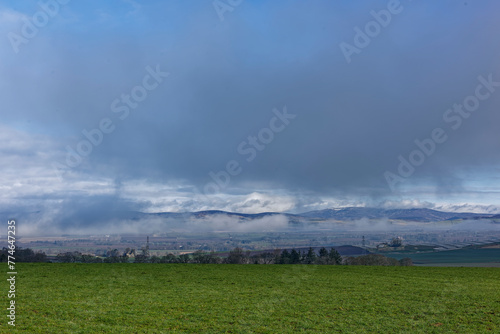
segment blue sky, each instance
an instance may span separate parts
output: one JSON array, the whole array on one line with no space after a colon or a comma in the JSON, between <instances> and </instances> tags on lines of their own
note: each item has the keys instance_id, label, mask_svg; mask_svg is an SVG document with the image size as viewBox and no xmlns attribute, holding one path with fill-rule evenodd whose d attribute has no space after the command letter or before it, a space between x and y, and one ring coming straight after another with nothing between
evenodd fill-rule
<instances>
[{"instance_id":1,"label":"blue sky","mask_svg":"<svg viewBox=\"0 0 500 334\"><path fill-rule=\"evenodd\" d=\"M52 221L82 221L101 217L104 202L110 210L191 211L210 209L249 212L278 211L298 212L340 206L428 207L446 210L500 212L499 194L500 188L500 86L500 41L494 36L499 29L497 1L446 1L241 1L219 15L212 1L65 1L43 1L54 12L46 14L37 1L0 1L0 122L1 186L0 211L14 214L25 211L43 211L39 227ZM419 155L417 141L426 142L437 128L447 140L436 144L431 154ZM409 176L399 173L400 158L417 162ZM35 36L22 35L36 17L40 20ZM478 101L478 106L470 105L471 111L453 111L453 105ZM367 45L356 44L357 27L370 39ZM79 147L83 152L74 164L67 157ZM94 128L102 132L91 142L82 132L91 133ZM114 130L104 134L100 126L102 121ZM357 48L355 53L347 54L342 44ZM139 100L123 101L134 94ZM478 88L484 99L474 97Z\"/></svg>"}]
</instances>

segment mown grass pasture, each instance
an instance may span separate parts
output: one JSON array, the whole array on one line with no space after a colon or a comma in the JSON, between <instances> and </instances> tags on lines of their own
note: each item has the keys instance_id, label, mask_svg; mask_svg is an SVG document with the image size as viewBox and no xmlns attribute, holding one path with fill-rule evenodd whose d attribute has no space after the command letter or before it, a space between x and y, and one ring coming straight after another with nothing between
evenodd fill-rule
<instances>
[{"instance_id":1,"label":"mown grass pasture","mask_svg":"<svg viewBox=\"0 0 500 334\"><path fill-rule=\"evenodd\" d=\"M16 333L302 333L500 333L500 268L377 267L359 266L277 265L222 265L172 264L90 264L22 263L17 265L16 308ZM1 333L13 332L4 316L0 328ZM6 292L0 299L5 308L8 302ZM3 280L2 291L8 291L7 282Z\"/></svg>"}]
</instances>

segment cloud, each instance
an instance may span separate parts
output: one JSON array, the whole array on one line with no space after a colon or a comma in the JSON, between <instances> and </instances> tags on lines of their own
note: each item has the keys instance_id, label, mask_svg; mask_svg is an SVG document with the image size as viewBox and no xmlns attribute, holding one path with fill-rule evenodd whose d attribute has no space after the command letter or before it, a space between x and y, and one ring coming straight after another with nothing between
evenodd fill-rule
<instances>
[{"instance_id":1,"label":"cloud","mask_svg":"<svg viewBox=\"0 0 500 334\"><path fill-rule=\"evenodd\" d=\"M402 227L391 223L386 219L381 219L373 220L365 218L360 219L356 221L355 220L353 228L355 230L361 231L380 232L385 232L403 230L409 228L406 226Z\"/></svg>"},{"instance_id":2,"label":"cloud","mask_svg":"<svg viewBox=\"0 0 500 334\"><path fill-rule=\"evenodd\" d=\"M226 215L215 215L205 219L191 221L182 227L192 230L218 232L271 232L284 231L288 230L288 218L282 215L270 216L252 220L243 221L234 217Z\"/></svg>"},{"instance_id":3,"label":"cloud","mask_svg":"<svg viewBox=\"0 0 500 334\"><path fill-rule=\"evenodd\" d=\"M0 19L1 25L2 27L7 26L12 26L15 24L19 24L23 18L26 18L26 15L17 11L11 9L5 8L1 9L0 10Z\"/></svg>"},{"instance_id":4,"label":"cloud","mask_svg":"<svg viewBox=\"0 0 500 334\"><path fill-rule=\"evenodd\" d=\"M0 185L16 196L2 196L2 208L37 197L40 208L71 196L114 196L115 200L149 204L140 207L150 211L216 209L247 212L266 211L293 211L350 205L430 205L446 198L455 203L474 203L471 178L490 185L497 184L500 143L500 87L455 131L443 119L444 112L474 93L480 75L500 81L499 63L500 45L491 42L491 32L500 27L496 15L499 5L492 0L467 5L407 3L401 13L348 65L338 45L343 41L352 42L355 26L362 26L372 18L369 11L385 9L387 3L359 2L355 4L321 1L313 4L278 1L265 6L255 1L238 7L221 22L210 3L150 1L137 7L132 0L106 4L96 1L70 2L18 56L13 53L5 40L0 55L0 92L2 122L16 138L5 138L0 147L5 157L1 170L7 178ZM417 147L414 141L426 139L436 127L444 128L449 138L393 193L388 186L383 172L397 170L400 156L406 159ZM64 164L69 146L73 151L85 137L83 131L97 130L102 119L110 119L115 127L76 168L68 168L59 181L51 173L53 161ZM142 84L148 68L158 66L171 74L122 120L111 104ZM203 189L214 180L209 174L225 171L229 161L236 161L243 170L213 195ZM17 10L4 6L0 10L0 31L18 26L20 17L40 10L36 6ZM282 131L266 132L275 116L273 110L285 108L296 116ZM239 148L243 142L249 143L257 137L256 156L251 160ZM476 200L483 205L494 205L495 185ZM101 22L98 13L113 13L112 19ZM131 191L135 183L139 191Z\"/></svg>"},{"instance_id":5,"label":"cloud","mask_svg":"<svg viewBox=\"0 0 500 334\"><path fill-rule=\"evenodd\" d=\"M461 203L459 204L434 204L433 206L436 210L452 212L468 212L477 213L496 214L500 214L500 206L496 205L489 205L469 203Z\"/></svg>"}]
</instances>

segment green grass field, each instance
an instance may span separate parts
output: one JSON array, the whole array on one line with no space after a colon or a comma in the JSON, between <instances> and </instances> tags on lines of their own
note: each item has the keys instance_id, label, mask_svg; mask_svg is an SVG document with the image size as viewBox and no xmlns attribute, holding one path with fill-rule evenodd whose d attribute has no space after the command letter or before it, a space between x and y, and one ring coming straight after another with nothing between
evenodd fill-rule
<instances>
[{"instance_id":1,"label":"green grass field","mask_svg":"<svg viewBox=\"0 0 500 334\"><path fill-rule=\"evenodd\" d=\"M5 313L0 328L1 333L255 333L489 333L500 333L500 268L363 267L359 266L255 265L137 264L55 264L17 264L16 331L7 326L7 282L3 279L1 302Z\"/></svg>"},{"instance_id":2,"label":"green grass field","mask_svg":"<svg viewBox=\"0 0 500 334\"><path fill-rule=\"evenodd\" d=\"M481 263L485 265L498 266L500 265L500 249L481 249L465 248L463 249L422 253L408 253L384 252L383 255L399 259L405 257L411 257L415 264L430 265L440 265L447 266L456 264L457 265L469 265Z\"/></svg>"}]
</instances>

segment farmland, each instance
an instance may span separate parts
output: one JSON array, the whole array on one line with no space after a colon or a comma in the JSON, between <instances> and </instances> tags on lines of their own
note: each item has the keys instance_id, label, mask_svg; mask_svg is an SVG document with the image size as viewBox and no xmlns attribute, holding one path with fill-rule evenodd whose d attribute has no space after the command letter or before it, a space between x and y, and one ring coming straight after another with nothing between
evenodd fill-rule
<instances>
[{"instance_id":1,"label":"farmland","mask_svg":"<svg viewBox=\"0 0 500 334\"><path fill-rule=\"evenodd\" d=\"M367 267L361 266L270 265L126 264L92 264L20 263L18 267L18 282L16 296L16 331L20 333L290 333L300 332L321 333L362 333L369 332L408 333L416 332L439 333L500 332L500 269L494 268ZM1 333L8 332L6 320L0 324ZM7 305L6 293L0 297L3 305ZM7 291L7 283L3 280L2 291Z\"/></svg>"},{"instance_id":2,"label":"farmland","mask_svg":"<svg viewBox=\"0 0 500 334\"><path fill-rule=\"evenodd\" d=\"M500 249L496 248L481 248L477 249L471 248L459 249L435 252L417 253L408 253L386 252L382 253L386 256L398 259L405 257L411 257L415 265L436 266L434 265L445 266L481 266L500 267Z\"/></svg>"}]
</instances>

